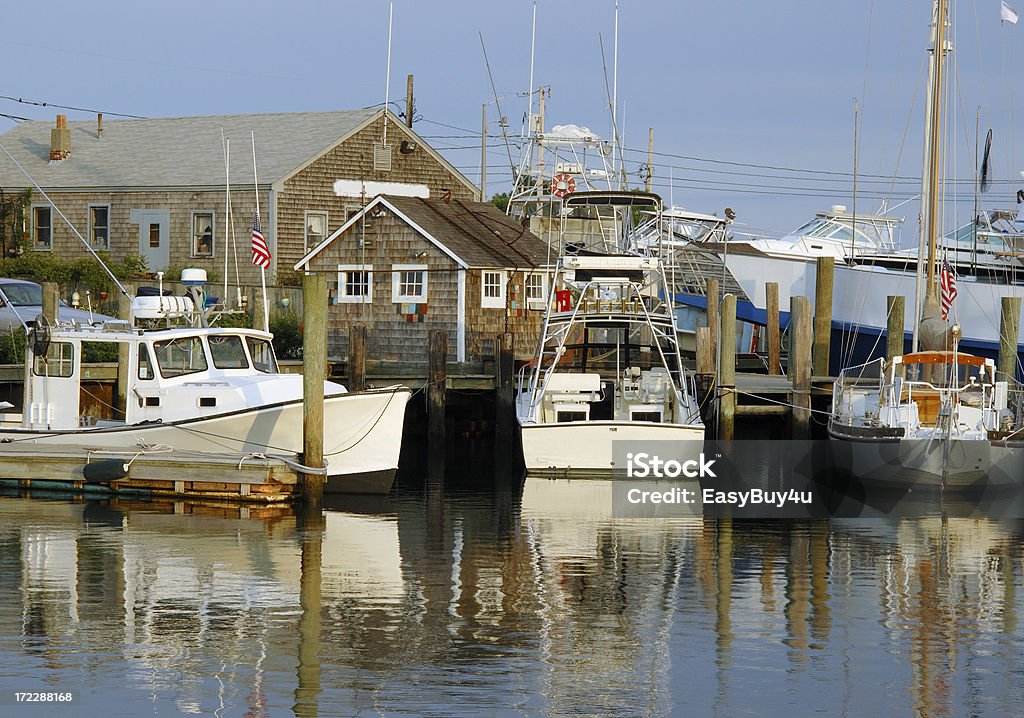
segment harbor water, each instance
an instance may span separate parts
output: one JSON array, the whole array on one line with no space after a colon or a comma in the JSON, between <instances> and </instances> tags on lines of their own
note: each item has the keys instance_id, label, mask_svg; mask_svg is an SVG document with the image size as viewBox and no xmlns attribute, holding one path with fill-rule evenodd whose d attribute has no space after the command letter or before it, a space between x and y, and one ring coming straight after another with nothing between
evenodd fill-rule
<instances>
[{"instance_id":1,"label":"harbor water","mask_svg":"<svg viewBox=\"0 0 1024 718\"><path fill-rule=\"evenodd\" d=\"M1024 704L1024 530L1017 495L981 508L969 501L930 496L890 517L763 520L697 516L653 519L614 517L607 482L527 479L522 489L427 488L406 476L389 498L335 498L321 519L304 520L286 506L257 508L34 495L8 490L0 502L0 715L214 716L715 716L1012 715ZM67 693L71 702L25 702L14 695L28 693Z\"/></svg>"}]
</instances>

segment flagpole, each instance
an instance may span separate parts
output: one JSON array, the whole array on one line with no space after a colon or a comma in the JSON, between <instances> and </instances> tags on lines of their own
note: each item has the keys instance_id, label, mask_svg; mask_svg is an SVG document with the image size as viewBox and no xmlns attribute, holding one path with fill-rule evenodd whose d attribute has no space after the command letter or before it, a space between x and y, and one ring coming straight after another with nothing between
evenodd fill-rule
<instances>
[{"instance_id":1,"label":"flagpole","mask_svg":"<svg viewBox=\"0 0 1024 718\"><path fill-rule=\"evenodd\" d=\"M224 269L224 280L222 300L223 309L228 310L228 291L229 264L228 266L230 224L229 226L230 208L230 140L224 138L223 131L221 127L222 141L224 145L225 159L225 180L226 184L225 205L225 216Z\"/></svg>"},{"instance_id":2,"label":"flagpole","mask_svg":"<svg viewBox=\"0 0 1024 718\"><path fill-rule=\"evenodd\" d=\"M264 331L269 332L269 305L266 287L265 269L261 264L261 284L264 313ZM251 131L252 148L254 171L254 177L256 201L256 209L257 217L259 214L258 178L257 173L254 135L254 131Z\"/></svg>"}]
</instances>

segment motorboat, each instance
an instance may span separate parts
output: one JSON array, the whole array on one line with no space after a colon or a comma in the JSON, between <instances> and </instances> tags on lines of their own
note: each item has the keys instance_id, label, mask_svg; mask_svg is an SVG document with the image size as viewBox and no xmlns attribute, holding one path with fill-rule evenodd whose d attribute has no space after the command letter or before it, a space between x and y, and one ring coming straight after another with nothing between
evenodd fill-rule
<instances>
[{"instance_id":1,"label":"motorboat","mask_svg":"<svg viewBox=\"0 0 1024 718\"><path fill-rule=\"evenodd\" d=\"M269 331L223 327L205 321L202 296L166 296L161 292L133 298L131 321L109 321L99 325L59 322L52 325L41 315L30 324L25 352L23 407L0 403L0 457L6 452L79 452L85 461L93 453L123 453L126 458L172 451L176 456L229 457L242 462L248 457L275 457L302 469L304 405L302 375L280 371ZM328 477L325 490L344 493L388 493L397 469L409 388L397 386L349 393L341 383L324 382L324 454ZM119 348L123 402L99 397L84 358L101 346Z\"/></svg>"}]
</instances>

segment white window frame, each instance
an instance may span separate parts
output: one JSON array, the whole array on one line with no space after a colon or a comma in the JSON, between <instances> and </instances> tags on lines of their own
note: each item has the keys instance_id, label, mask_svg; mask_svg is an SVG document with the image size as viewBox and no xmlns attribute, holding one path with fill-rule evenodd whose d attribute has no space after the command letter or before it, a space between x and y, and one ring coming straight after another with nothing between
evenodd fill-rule
<instances>
[{"instance_id":1,"label":"white window frame","mask_svg":"<svg viewBox=\"0 0 1024 718\"><path fill-rule=\"evenodd\" d=\"M365 264L361 265L338 265L338 282L337 299L338 303L372 303L374 277L372 264ZM348 294L348 276L350 272L362 272L367 274L366 290L366 294Z\"/></svg>"},{"instance_id":2,"label":"white window frame","mask_svg":"<svg viewBox=\"0 0 1024 718\"><path fill-rule=\"evenodd\" d=\"M88 222L89 242L94 249L109 250L110 246L111 205L108 203L92 203L88 205ZM96 242L95 232L97 227L94 222L94 209L105 209L107 214L106 235L105 241L101 243Z\"/></svg>"},{"instance_id":3,"label":"white window frame","mask_svg":"<svg viewBox=\"0 0 1024 718\"><path fill-rule=\"evenodd\" d=\"M486 308L493 308L504 309L506 306L506 298L508 279L506 270L483 270L481 273L481 307ZM497 275L499 284L498 287L498 294L495 296L488 294L488 275Z\"/></svg>"},{"instance_id":4,"label":"white window frame","mask_svg":"<svg viewBox=\"0 0 1024 718\"><path fill-rule=\"evenodd\" d=\"M311 210L304 211L304 218L303 222L306 253L320 245L329 234L329 214L327 211ZM323 224L324 234L315 241L311 242L310 237L315 235L311 235L309 231L309 218L312 216L318 216L323 218Z\"/></svg>"},{"instance_id":5,"label":"white window frame","mask_svg":"<svg viewBox=\"0 0 1024 718\"><path fill-rule=\"evenodd\" d=\"M214 210L193 210L191 213L191 235L190 258L210 259L216 256L217 237L216 228L216 214ZM196 231L196 219L198 215L209 215L209 223L211 234L211 245L209 254L200 254L198 251L199 240L202 236L197 236Z\"/></svg>"},{"instance_id":6,"label":"white window frame","mask_svg":"<svg viewBox=\"0 0 1024 718\"><path fill-rule=\"evenodd\" d=\"M524 280L524 292L526 303L528 308L542 309L546 308L549 277L546 272L532 272L527 274ZM530 288L530 280L539 279L540 297L531 297Z\"/></svg>"},{"instance_id":7,"label":"white window frame","mask_svg":"<svg viewBox=\"0 0 1024 718\"><path fill-rule=\"evenodd\" d=\"M392 301L395 303L427 303L428 278L427 265L421 264L394 264L392 267ZM420 292L416 294L404 294L400 293L403 272L422 272L422 287Z\"/></svg>"},{"instance_id":8,"label":"white window frame","mask_svg":"<svg viewBox=\"0 0 1024 718\"><path fill-rule=\"evenodd\" d=\"M32 205L31 210L32 232L32 251L53 251L54 232L53 221L54 214L50 205ZM48 243L44 246L40 246L38 239L38 235L39 227L37 223L37 211L44 208L49 214L49 238Z\"/></svg>"}]
</instances>

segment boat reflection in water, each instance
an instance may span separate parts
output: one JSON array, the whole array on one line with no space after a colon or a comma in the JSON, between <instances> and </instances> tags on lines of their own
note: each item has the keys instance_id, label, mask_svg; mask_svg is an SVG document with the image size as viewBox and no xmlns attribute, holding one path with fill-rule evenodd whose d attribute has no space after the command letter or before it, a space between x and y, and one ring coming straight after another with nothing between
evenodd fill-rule
<instances>
[{"instance_id":1,"label":"boat reflection in water","mask_svg":"<svg viewBox=\"0 0 1024 718\"><path fill-rule=\"evenodd\" d=\"M407 491L369 503L348 499L308 521L281 507L262 510L145 503L48 501L12 495L0 497L0 644L4 690L64 689L77 692L80 712L248 715L450 714L569 715L908 714L946 716L1013 713L1023 697L1024 631L1018 618L1022 584L1021 498L1004 496L990 505L903 497L897 505L873 505L874 518L755 520L700 516L654 519L618 518L612 510L610 481L530 479L520 491Z\"/></svg>"}]
</instances>

